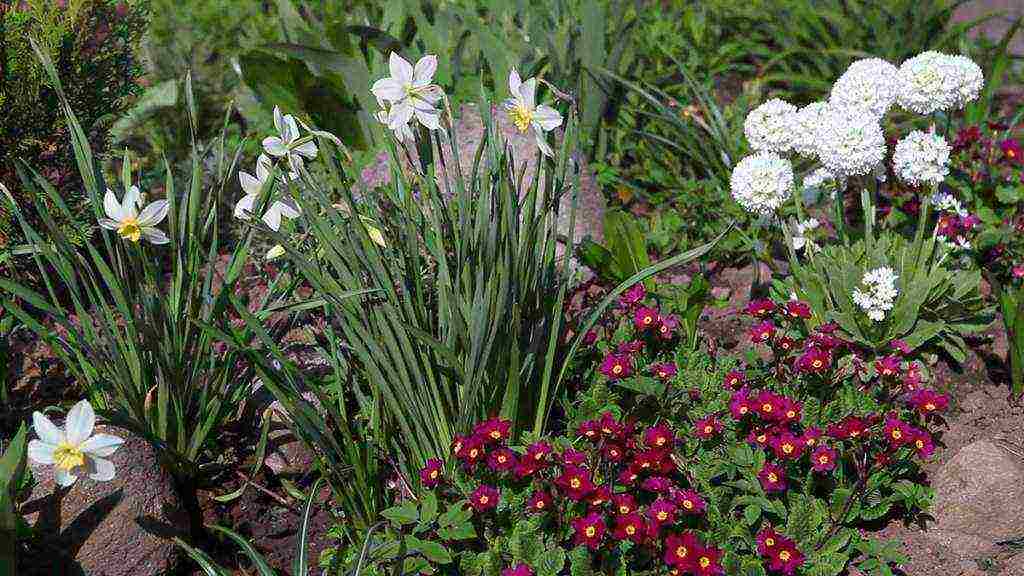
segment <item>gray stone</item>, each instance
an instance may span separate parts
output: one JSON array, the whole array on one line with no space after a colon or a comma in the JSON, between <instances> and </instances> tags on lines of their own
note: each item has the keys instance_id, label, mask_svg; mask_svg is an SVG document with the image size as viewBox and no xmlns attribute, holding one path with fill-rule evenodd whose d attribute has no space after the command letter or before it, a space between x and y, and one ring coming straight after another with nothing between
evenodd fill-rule
<instances>
[{"instance_id":1,"label":"gray stone","mask_svg":"<svg viewBox=\"0 0 1024 576\"><path fill-rule=\"evenodd\" d=\"M95 431L116 435L126 440L110 459L115 465L116 477L110 482L95 482L82 475L71 488L57 489L52 466L31 464L31 471L36 483L29 499L20 509L38 536L31 544L30 557L21 559L21 575L39 575L136 576L142 574L162 574L174 569L180 553L171 538L187 536L188 519L170 477L161 466L154 450L145 440L119 428L99 424Z\"/></svg>"},{"instance_id":2,"label":"gray stone","mask_svg":"<svg viewBox=\"0 0 1024 576\"><path fill-rule=\"evenodd\" d=\"M932 484L937 494L931 512L936 521L928 529L929 537L942 543L961 558L974 558L994 550L997 542L1016 538L1024 533L1024 511L1018 503L1024 502L1024 469L1009 454L992 442L981 440L965 446L933 475Z\"/></svg>"}]
</instances>

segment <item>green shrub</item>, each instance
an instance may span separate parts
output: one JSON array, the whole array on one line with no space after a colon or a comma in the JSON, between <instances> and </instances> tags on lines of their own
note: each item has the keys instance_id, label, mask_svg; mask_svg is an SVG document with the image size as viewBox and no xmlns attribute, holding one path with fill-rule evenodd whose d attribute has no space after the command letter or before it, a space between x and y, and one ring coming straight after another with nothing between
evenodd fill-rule
<instances>
[{"instance_id":1,"label":"green shrub","mask_svg":"<svg viewBox=\"0 0 1024 576\"><path fill-rule=\"evenodd\" d=\"M89 235L87 197L82 190L82 181L73 168L74 155L69 143L71 134L65 122L58 97L30 47L29 39L34 37L53 60L70 96L71 104L79 115L90 145L98 155L107 148L107 131L113 119L125 109L139 89L137 82L140 74L136 53L145 22L147 6L145 0L70 0L66 2L33 0L28 2L0 2L0 109L5 110L0 120L0 181L6 184L35 227L42 223L32 208L36 201L51 202L46 196L37 197L33 189L23 187L17 172L27 163L57 190L70 211L56 222L71 241L81 242ZM13 213L5 206L0 208L0 253L25 241Z\"/></svg>"}]
</instances>

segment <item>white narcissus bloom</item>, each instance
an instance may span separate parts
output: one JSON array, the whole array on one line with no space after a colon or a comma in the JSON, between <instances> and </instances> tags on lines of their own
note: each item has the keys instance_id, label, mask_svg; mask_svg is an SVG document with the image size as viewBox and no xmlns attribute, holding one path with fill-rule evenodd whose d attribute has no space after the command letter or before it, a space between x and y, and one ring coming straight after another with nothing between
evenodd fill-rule
<instances>
[{"instance_id":1,"label":"white narcissus bloom","mask_svg":"<svg viewBox=\"0 0 1024 576\"><path fill-rule=\"evenodd\" d=\"M275 127L278 132L278 136L269 136L263 139L262 144L265 152L270 155L276 157L286 158L292 170L298 172L303 164L303 159L315 159L318 152L316 144L310 139L301 138L298 123L291 114L284 115L276 105L273 113Z\"/></svg>"},{"instance_id":2,"label":"white narcissus bloom","mask_svg":"<svg viewBox=\"0 0 1024 576\"><path fill-rule=\"evenodd\" d=\"M245 194L237 203L234 210L234 215L237 219L246 220L251 218L261 192L270 178L272 167L271 159L261 154L257 161L256 176L240 171L239 180ZM293 219L300 217L300 209L289 200L273 200L261 218L271 229L277 231L280 227L282 217ZM296 174L289 174L288 178L295 180Z\"/></svg>"},{"instance_id":3,"label":"white narcissus bloom","mask_svg":"<svg viewBox=\"0 0 1024 576\"><path fill-rule=\"evenodd\" d=\"M380 100L391 105L387 117L389 127L397 133L402 125L406 125L414 118L427 128L433 130L440 129L440 113L435 106L442 100L443 92L440 87L432 83L437 67L437 57L433 55L425 55L414 66L392 51L389 58L390 76L377 80L370 90Z\"/></svg>"},{"instance_id":4,"label":"white narcissus bloom","mask_svg":"<svg viewBox=\"0 0 1024 576\"><path fill-rule=\"evenodd\" d=\"M937 185L945 179L949 171L948 165L951 152L951 148L944 138L937 134L916 130L911 132L897 143L893 156L893 163L894 171L901 180L909 185L916 186L923 184Z\"/></svg>"},{"instance_id":5,"label":"white narcissus bloom","mask_svg":"<svg viewBox=\"0 0 1024 576\"><path fill-rule=\"evenodd\" d=\"M512 68L508 79L510 92L512 96L503 103L511 121L520 133L524 134L532 130L538 146L543 154L553 157L553 151L546 141L544 133L553 130L562 124L562 115L556 110L548 106L536 104L536 91L537 81L535 77L522 81L517 71Z\"/></svg>"},{"instance_id":6,"label":"white narcissus bloom","mask_svg":"<svg viewBox=\"0 0 1024 576\"><path fill-rule=\"evenodd\" d=\"M98 481L109 481L115 477L115 469L113 463L106 459L114 453L124 442L121 438L107 434L93 434L95 422L95 413L87 400L81 400L68 413L63 431L39 411L33 413L34 429L39 438L29 442L27 449L28 457L39 464L52 465L56 468L55 481L61 486L66 487L76 483L78 473L87 474L90 479Z\"/></svg>"},{"instance_id":7,"label":"white narcissus bloom","mask_svg":"<svg viewBox=\"0 0 1024 576\"><path fill-rule=\"evenodd\" d=\"M830 94L830 102L839 106L861 106L879 118L885 115L896 99L899 88L898 68L885 60L877 58L868 58L853 62L847 70L835 83Z\"/></svg>"},{"instance_id":8,"label":"white narcissus bloom","mask_svg":"<svg viewBox=\"0 0 1024 576\"><path fill-rule=\"evenodd\" d=\"M742 159L733 170L730 181L731 192L735 200L749 212L764 216L770 215L784 203L791 196L794 184L794 177L791 163L773 152L760 152Z\"/></svg>"},{"instance_id":9,"label":"white narcissus bloom","mask_svg":"<svg viewBox=\"0 0 1024 576\"><path fill-rule=\"evenodd\" d=\"M392 123L391 118L391 112L387 104L378 97L378 104L381 109L375 114L375 118L381 123L393 131L396 138L399 142L408 142L414 140L414 134L411 128L407 122L403 123Z\"/></svg>"},{"instance_id":10,"label":"white narcissus bloom","mask_svg":"<svg viewBox=\"0 0 1024 576\"><path fill-rule=\"evenodd\" d=\"M155 245L165 244L171 241L164 233L156 227L167 216L169 205L168 200L158 200L146 206L140 213L139 208L141 197L138 187L131 185L120 203L113 191L108 189L104 197L104 209L107 217L99 220L100 225L106 229L116 231L121 238L133 242L137 242L142 238Z\"/></svg>"},{"instance_id":11,"label":"white narcissus bloom","mask_svg":"<svg viewBox=\"0 0 1024 576\"><path fill-rule=\"evenodd\" d=\"M792 150L797 132L796 119L797 107L780 99L774 98L763 103L748 114L744 123L744 134L750 145L752 150L782 153Z\"/></svg>"},{"instance_id":12,"label":"white narcissus bloom","mask_svg":"<svg viewBox=\"0 0 1024 576\"><path fill-rule=\"evenodd\" d=\"M807 236L809 232L819 227L820 223L816 218L811 218L801 222L797 222L794 227L794 234L792 238L792 245L795 251L799 251L805 248L812 251L817 247L813 241Z\"/></svg>"}]
</instances>

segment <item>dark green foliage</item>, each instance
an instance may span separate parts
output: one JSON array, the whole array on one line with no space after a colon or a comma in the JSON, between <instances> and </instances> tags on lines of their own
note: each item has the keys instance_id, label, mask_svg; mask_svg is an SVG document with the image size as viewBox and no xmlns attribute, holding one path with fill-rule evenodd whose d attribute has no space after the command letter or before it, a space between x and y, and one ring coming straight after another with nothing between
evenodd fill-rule
<instances>
[{"instance_id":1,"label":"dark green foliage","mask_svg":"<svg viewBox=\"0 0 1024 576\"><path fill-rule=\"evenodd\" d=\"M34 192L21 186L17 174L19 160L24 161L55 187L71 211L71 216L57 222L70 239L80 242L89 234L79 219L88 212L81 179L75 171L69 133L56 95L30 48L29 38L36 38L52 58L94 152L101 155L107 148L107 129L138 91L139 66L135 53L144 28L147 6L145 0L71 0L59 4L44 0L17 2L0 0L0 128L0 182L5 183L21 206L29 211L30 222L37 227L41 222L30 210L37 198ZM0 252L24 242L17 223L6 207L0 207Z\"/></svg>"}]
</instances>

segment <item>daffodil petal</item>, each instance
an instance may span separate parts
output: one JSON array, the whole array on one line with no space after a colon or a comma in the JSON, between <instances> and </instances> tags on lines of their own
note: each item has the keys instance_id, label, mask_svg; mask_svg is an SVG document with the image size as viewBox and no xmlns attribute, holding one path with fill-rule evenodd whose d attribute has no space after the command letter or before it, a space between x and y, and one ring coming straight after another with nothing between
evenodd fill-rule
<instances>
[{"instance_id":1,"label":"daffodil petal","mask_svg":"<svg viewBox=\"0 0 1024 576\"><path fill-rule=\"evenodd\" d=\"M311 141L302 144L294 148L293 147L293 152L306 157L306 158L313 159L316 157L318 151L317 147L315 143Z\"/></svg>"},{"instance_id":2,"label":"daffodil petal","mask_svg":"<svg viewBox=\"0 0 1024 576\"><path fill-rule=\"evenodd\" d=\"M77 477L69 472L59 468L55 472L55 480L57 484L63 487L68 487L72 485L77 481Z\"/></svg>"},{"instance_id":3,"label":"daffodil petal","mask_svg":"<svg viewBox=\"0 0 1024 576\"><path fill-rule=\"evenodd\" d=\"M290 201L278 201L273 204L272 208L277 209L281 215L290 219L294 219L300 217L300 212L297 206L293 206Z\"/></svg>"},{"instance_id":4,"label":"daffodil petal","mask_svg":"<svg viewBox=\"0 0 1024 576\"><path fill-rule=\"evenodd\" d=\"M160 223L166 218L169 210L169 202L166 200L159 200L149 204L142 211L138 218L139 225L143 227L150 227Z\"/></svg>"},{"instance_id":5,"label":"daffodil petal","mask_svg":"<svg viewBox=\"0 0 1024 576\"><path fill-rule=\"evenodd\" d=\"M108 434L96 434L88 439L78 447L83 452L90 455L103 458L111 456L125 441L121 438Z\"/></svg>"},{"instance_id":6,"label":"daffodil petal","mask_svg":"<svg viewBox=\"0 0 1024 576\"><path fill-rule=\"evenodd\" d=\"M396 53L392 52L389 58L389 68L392 79L393 78L402 84L411 84L414 77L414 69L411 64Z\"/></svg>"},{"instance_id":7,"label":"daffodil petal","mask_svg":"<svg viewBox=\"0 0 1024 576\"><path fill-rule=\"evenodd\" d=\"M522 81L520 76L518 72L515 68L512 68L509 74L508 80L510 93L514 96L518 96L520 88Z\"/></svg>"},{"instance_id":8,"label":"daffodil petal","mask_svg":"<svg viewBox=\"0 0 1024 576\"><path fill-rule=\"evenodd\" d=\"M275 105L273 112L273 114L275 129L280 133L284 131L285 129L284 117L279 107L280 106Z\"/></svg>"},{"instance_id":9,"label":"daffodil petal","mask_svg":"<svg viewBox=\"0 0 1024 576\"><path fill-rule=\"evenodd\" d=\"M548 131L552 130L560 126L563 120L561 115L557 110L545 105L541 105L536 108L533 119L543 130Z\"/></svg>"},{"instance_id":10,"label":"daffodil petal","mask_svg":"<svg viewBox=\"0 0 1024 576\"><path fill-rule=\"evenodd\" d=\"M33 413L33 422L35 431L40 440L48 444L57 445L65 440L65 434L47 417L38 411Z\"/></svg>"},{"instance_id":11,"label":"daffodil petal","mask_svg":"<svg viewBox=\"0 0 1024 576\"><path fill-rule=\"evenodd\" d=\"M106 229L111 230L116 230L120 227L120 223L114 220L107 218L100 218L99 221L100 226Z\"/></svg>"},{"instance_id":12,"label":"daffodil petal","mask_svg":"<svg viewBox=\"0 0 1024 576\"><path fill-rule=\"evenodd\" d=\"M281 139L281 138L274 136L265 137L262 142L263 147L267 154L274 156L281 157L287 155L288 151L287 147Z\"/></svg>"},{"instance_id":13,"label":"daffodil petal","mask_svg":"<svg viewBox=\"0 0 1024 576\"><path fill-rule=\"evenodd\" d=\"M245 172L239 172L239 182L244 192L248 195L258 194L262 188L262 184L260 180Z\"/></svg>"},{"instance_id":14,"label":"daffodil petal","mask_svg":"<svg viewBox=\"0 0 1024 576\"><path fill-rule=\"evenodd\" d=\"M258 197L256 194L246 194L235 204L234 213L235 218L242 220L249 220L254 211L254 204Z\"/></svg>"},{"instance_id":15,"label":"daffodil petal","mask_svg":"<svg viewBox=\"0 0 1024 576\"><path fill-rule=\"evenodd\" d=\"M108 481L113 480L116 474L114 464L110 461L103 458L87 457L86 460L88 473L88 477L95 481Z\"/></svg>"},{"instance_id":16,"label":"daffodil petal","mask_svg":"<svg viewBox=\"0 0 1024 576\"><path fill-rule=\"evenodd\" d=\"M280 211L276 209L276 202L274 206L273 204L262 217L263 222L274 231L279 230L281 221L281 215Z\"/></svg>"},{"instance_id":17,"label":"daffodil petal","mask_svg":"<svg viewBox=\"0 0 1024 576\"><path fill-rule=\"evenodd\" d=\"M141 200L141 194L139 188L136 186L130 186L125 195L121 204L122 215L122 219L128 217L135 217L138 213L139 204Z\"/></svg>"},{"instance_id":18,"label":"daffodil petal","mask_svg":"<svg viewBox=\"0 0 1024 576\"><path fill-rule=\"evenodd\" d=\"M37 439L33 439L28 443L27 452L28 458L37 463L49 465L54 463L54 454L56 446Z\"/></svg>"},{"instance_id":19,"label":"daffodil petal","mask_svg":"<svg viewBox=\"0 0 1024 576\"><path fill-rule=\"evenodd\" d=\"M114 221L120 221L123 217L120 203L117 200L115 193L108 188L104 196L104 209L107 216Z\"/></svg>"},{"instance_id":20,"label":"daffodil petal","mask_svg":"<svg viewBox=\"0 0 1024 576\"><path fill-rule=\"evenodd\" d=\"M394 79L390 77L386 77L376 81L371 88L371 92L380 100L384 100L390 102L395 102L401 100L405 94L404 87Z\"/></svg>"},{"instance_id":21,"label":"daffodil petal","mask_svg":"<svg viewBox=\"0 0 1024 576\"><path fill-rule=\"evenodd\" d=\"M425 55L415 64L413 75L413 86L420 87L430 84L437 69L438 63L437 55Z\"/></svg>"},{"instance_id":22,"label":"daffodil petal","mask_svg":"<svg viewBox=\"0 0 1024 576\"><path fill-rule=\"evenodd\" d=\"M149 243L156 245L161 245L169 243L170 241L169 237L160 229L153 227L144 227L140 229L142 235Z\"/></svg>"},{"instance_id":23,"label":"daffodil petal","mask_svg":"<svg viewBox=\"0 0 1024 576\"><path fill-rule=\"evenodd\" d=\"M536 78L530 78L521 84L519 91L519 95L522 100L524 105L530 110L533 110L535 106L535 97L537 81Z\"/></svg>"},{"instance_id":24,"label":"daffodil petal","mask_svg":"<svg viewBox=\"0 0 1024 576\"><path fill-rule=\"evenodd\" d=\"M92 435L95 423L95 413L90 403L86 400L81 400L73 406L69 412L65 421L65 432L67 440L71 445L76 446L80 445Z\"/></svg>"}]
</instances>

